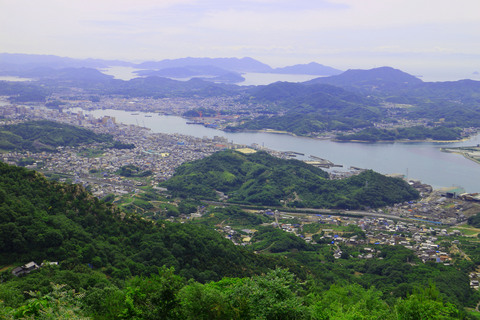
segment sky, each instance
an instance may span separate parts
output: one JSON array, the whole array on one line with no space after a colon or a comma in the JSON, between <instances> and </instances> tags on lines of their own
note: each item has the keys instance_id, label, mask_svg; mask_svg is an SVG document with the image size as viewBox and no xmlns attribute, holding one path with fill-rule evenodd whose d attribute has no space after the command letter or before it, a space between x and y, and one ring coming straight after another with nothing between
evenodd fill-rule
<instances>
[{"instance_id":1,"label":"sky","mask_svg":"<svg viewBox=\"0 0 480 320\"><path fill-rule=\"evenodd\" d=\"M340 69L364 69L388 65L415 74L426 72L435 73L456 72L466 77L480 71L480 0L475 0L0 0L0 52L15 53L49 54L78 58L118 59L137 62L188 57L251 57L275 67L279 67L313 61Z\"/></svg>"}]
</instances>

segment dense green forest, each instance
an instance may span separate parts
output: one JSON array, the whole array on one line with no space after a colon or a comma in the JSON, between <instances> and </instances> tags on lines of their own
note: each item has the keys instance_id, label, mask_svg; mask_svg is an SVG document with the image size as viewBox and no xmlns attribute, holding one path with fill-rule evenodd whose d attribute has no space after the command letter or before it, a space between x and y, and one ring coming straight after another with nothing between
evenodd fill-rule
<instances>
[{"instance_id":1,"label":"dense green forest","mask_svg":"<svg viewBox=\"0 0 480 320\"><path fill-rule=\"evenodd\" d=\"M392 130L372 128L365 129L355 134L341 134L336 137L337 140L344 141L350 141L354 140L361 141L367 141L371 142L378 141L410 140L424 140L428 139L437 140L457 140L461 138L462 129L456 128L439 127L429 128L421 126L415 126L411 127L400 128Z\"/></svg>"},{"instance_id":2,"label":"dense green forest","mask_svg":"<svg viewBox=\"0 0 480 320\"><path fill-rule=\"evenodd\" d=\"M156 273L159 266L166 265L174 268L184 276L201 280L214 280L227 275L247 275L263 269L255 256L233 246L231 242L221 238L217 233L204 227L187 224L173 224L166 221L158 225L133 215L127 215L109 204L101 202L78 185L59 184L45 179L38 173L0 163L0 264L6 265L19 261L61 261L65 267L72 268L78 264L89 264L112 276L124 278L134 274L138 275Z\"/></svg>"},{"instance_id":3,"label":"dense green forest","mask_svg":"<svg viewBox=\"0 0 480 320\"><path fill-rule=\"evenodd\" d=\"M391 304L382 299L382 292L373 287L367 289L357 284L333 285L326 290L318 291L312 281L301 282L294 274L282 269L276 269L265 274L248 278L225 278L219 281L204 284L193 282L174 274L172 269L162 269L159 273L148 277L134 277L125 282L121 289L99 274L75 274L78 280L86 280L97 281L97 285L85 291L80 289L80 293L69 286L50 284L50 291L30 293L30 299L13 307L0 306L0 315L4 319L84 319L88 316L92 319L259 319L393 319L465 319L466 313L453 304L445 300L433 283L426 287L417 289L403 298L395 298ZM29 275L29 281L33 283L44 277L53 276L56 281L59 271L46 268L35 274ZM12 281L1 286L12 295L14 287Z\"/></svg>"},{"instance_id":4,"label":"dense green forest","mask_svg":"<svg viewBox=\"0 0 480 320\"><path fill-rule=\"evenodd\" d=\"M303 113L299 112L291 113L281 116L267 116L263 115L247 121L239 125L226 127L226 131L236 132L246 130L260 130L271 129L281 131L286 131L298 135L306 136L314 134L322 133L326 131L337 130L341 131L346 130L350 130L353 128L364 128L369 126L370 122L363 120L364 116L355 117L356 111L352 109L352 113L346 110L346 115L330 115L322 112L308 113Z\"/></svg>"},{"instance_id":5,"label":"dense green forest","mask_svg":"<svg viewBox=\"0 0 480 320\"><path fill-rule=\"evenodd\" d=\"M47 181L40 173L0 163L0 317L7 319L75 319L85 317L100 319L347 319L362 317L368 319L408 319L429 318L462 319L468 315L463 308L475 304L479 294L469 288L469 281L462 267L420 263L410 250L399 247L378 247L382 260L360 260L351 258L357 248L341 247L346 253L338 262L333 259L331 246L324 244L308 244L298 237L270 227L259 228L252 247L242 248L225 239L210 227L220 221L235 224L257 226L265 222L265 218L245 212L235 207L214 209L205 223L171 223L167 221L154 222L136 215L122 212L111 204L99 201L80 186ZM47 265L21 278L11 275L12 268L29 262L56 261L59 265ZM269 160L259 153L260 159ZM263 254L253 254L259 249Z\"/></svg>"},{"instance_id":6,"label":"dense green forest","mask_svg":"<svg viewBox=\"0 0 480 320\"><path fill-rule=\"evenodd\" d=\"M0 127L0 150L9 151L29 151L33 152L46 151L55 151L57 147L62 146L79 146L77 145L97 142L102 143L108 142L114 145L113 137L108 135L99 135L90 130L62 123L44 120L37 121L29 121L11 125L7 125Z\"/></svg>"},{"instance_id":7,"label":"dense green forest","mask_svg":"<svg viewBox=\"0 0 480 320\"><path fill-rule=\"evenodd\" d=\"M216 190L229 196L229 201L238 203L277 206L284 205L299 207L311 207L356 209L366 207L379 207L400 202L418 199L418 193L401 179L389 178L372 171L366 171L356 176L340 180L329 180L326 172L297 160L284 160L271 156L265 152L259 152L248 155L229 150L216 153L206 158L190 163L184 164L177 169L173 177L162 184L175 196L200 198L201 199L217 199Z\"/></svg>"}]
</instances>

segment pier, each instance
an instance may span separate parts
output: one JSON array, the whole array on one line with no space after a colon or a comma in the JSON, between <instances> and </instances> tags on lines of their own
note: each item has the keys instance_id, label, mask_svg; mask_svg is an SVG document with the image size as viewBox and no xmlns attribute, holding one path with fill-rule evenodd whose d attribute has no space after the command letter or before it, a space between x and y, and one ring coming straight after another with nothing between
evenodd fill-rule
<instances>
[{"instance_id":1,"label":"pier","mask_svg":"<svg viewBox=\"0 0 480 320\"><path fill-rule=\"evenodd\" d=\"M318 167L324 168L339 167L343 167L343 165L335 164L332 162L326 159L321 158L316 156L310 155L310 159L311 158L315 160L305 161L304 160L305 163Z\"/></svg>"}]
</instances>

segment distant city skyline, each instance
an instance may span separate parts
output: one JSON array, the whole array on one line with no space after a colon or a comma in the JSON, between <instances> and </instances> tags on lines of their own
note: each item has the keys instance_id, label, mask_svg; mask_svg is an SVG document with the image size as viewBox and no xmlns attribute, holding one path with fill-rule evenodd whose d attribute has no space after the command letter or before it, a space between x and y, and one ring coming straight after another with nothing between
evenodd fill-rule
<instances>
[{"instance_id":1,"label":"distant city skyline","mask_svg":"<svg viewBox=\"0 0 480 320\"><path fill-rule=\"evenodd\" d=\"M172 59L186 57L251 57L275 67L306 63L313 61L340 69L360 68L365 69L387 65L418 75L424 72L456 72L459 78L479 77L473 73L480 71L480 3L476 0L386 0L238 0L234 1L216 0L45 0L39 1L17 0L0 0L0 51L11 53L50 54L75 58L92 58L140 61Z\"/></svg>"}]
</instances>

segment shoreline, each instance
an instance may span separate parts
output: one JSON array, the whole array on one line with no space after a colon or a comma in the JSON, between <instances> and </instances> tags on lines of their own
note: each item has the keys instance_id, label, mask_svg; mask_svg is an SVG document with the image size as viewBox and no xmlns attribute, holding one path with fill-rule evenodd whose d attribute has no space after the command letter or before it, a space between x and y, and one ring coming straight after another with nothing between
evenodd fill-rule
<instances>
[{"instance_id":1,"label":"shoreline","mask_svg":"<svg viewBox=\"0 0 480 320\"><path fill-rule=\"evenodd\" d=\"M467 147L460 147L456 148L440 148L440 151L447 153L450 153L462 155L465 158L478 164L480 164L480 159L474 157L469 154L469 152L461 152L465 150L460 149L463 148L469 148Z\"/></svg>"},{"instance_id":2,"label":"shoreline","mask_svg":"<svg viewBox=\"0 0 480 320\"><path fill-rule=\"evenodd\" d=\"M373 141L363 140L341 140L331 137L310 136L302 135L298 135L294 133L286 131L269 129L253 130L249 130L229 131L222 129L218 130L225 132L239 133L243 132L260 133L265 133L282 134L289 135L295 137L299 137L312 139L319 140L329 140L333 142L342 143L372 143L370 144L379 143L434 143L456 143L463 142L467 141L473 137L474 135L455 140L439 140L425 139L411 140L407 139L391 140L377 140Z\"/></svg>"},{"instance_id":3,"label":"shoreline","mask_svg":"<svg viewBox=\"0 0 480 320\"><path fill-rule=\"evenodd\" d=\"M455 143L467 141L473 137L471 136L460 139L454 140L439 140L425 139L411 140L407 139L391 140L377 140L373 141L363 140L342 140L334 139L336 138L330 139L334 142L343 142L364 143Z\"/></svg>"},{"instance_id":4,"label":"shoreline","mask_svg":"<svg viewBox=\"0 0 480 320\"><path fill-rule=\"evenodd\" d=\"M479 133L479 132L460 139L454 140L441 140L423 139L411 140L407 139L391 140L377 140L373 141L365 140L340 140L330 136L328 137L317 136L299 135L288 131L272 129L261 129L255 130L251 129L239 130L224 130L227 128L210 128L212 129L230 133L239 133L243 132L258 133L268 133L290 135L288 136L306 138L318 140L329 140L333 142L342 143L342 142L351 143L372 143L370 144L380 143L384 144L389 143L445 143L455 143L467 141ZM164 114L166 116L173 116L182 118L188 121L193 119L190 117L185 117L181 115L169 114L170 115ZM138 112L140 110L132 109L134 110L126 109L112 109L117 110L129 112ZM206 126L201 123L195 123L194 124ZM148 113L148 111L141 111L139 112ZM87 109L81 108L85 110Z\"/></svg>"},{"instance_id":5,"label":"shoreline","mask_svg":"<svg viewBox=\"0 0 480 320\"><path fill-rule=\"evenodd\" d=\"M226 130L218 129L214 130L208 129L208 131L202 132L202 136L224 136L223 131L228 139L239 143L238 139L247 145L255 143L262 148L266 142L265 146L271 149L282 150L297 150L304 146L312 149L301 149L306 154L312 154L322 156L336 163L341 163L345 165L352 165L365 168L371 168L378 171L387 173L404 172L406 165L401 163L397 165L398 159L404 157L401 153L395 158L393 166L391 163L386 164L382 163L373 165L363 165L369 155L367 154L363 157L365 150L377 145L382 155L386 147L396 149L388 152L389 155L393 153L398 154L400 145L406 148L417 146L410 141L404 144L400 143L395 144L389 141L389 144L381 143L371 143L362 145L346 144L334 143L330 142L333 137L324 135L314 137L298 136L287 132L283 132L263 138L259 130ZM418 172L414 174L414 169L410 168L412 173L409 177L418 179L437 188L448 186L455 184L464 186L468 192L478 191L478 184L472 181L471 170L459 179L457 175L452 175L449 170L442 170L442 173L438 173L439 178L434 174ZM173 115L164 116L162 115L160 119L153 118L149 125L155 126L159 123L165 123L165 127L171 121L170 117L177 118L176 123L183 128L189 128L174 132L193 135L195 136L197 129L190 129L195 126L183 125L187 119ZM344 148L349 148L348 145L357 150L362 157L358 161L349 158L341 159L343 158L335 159L326 151L341 156ZM443 144L432 142L422 144L418 144L418 146L432 149L432 154L439 152L440 147L449 147L449 144ZM127 123L135 123L135 119L123 110L119 110L117 121L122 122L124 116ZM468 137L473 140L462 144L475 144L480 143L480 135L472 135ZM98 117L104 114L117 115L111 111L105 110L95 115ZM444 166L444 161L439 161L438 166L435 159L431 162L435 167L440 166ZM405 158L419 158L415 153L411 156L407 154ZM473 172L479 172L476 165L471 164L476 168L472 168ZM259 132L258 138L255 134L249 134L245 132ZM280 134L289 134L292 138L286 136L282 137ZM300 139L296 142L295 138L310 138L308 139ZM236 137L230 133L237 133L239 137ZM377 169L382 166L389 169ZM413 164L409 166L414 168L417 164ZM143 117L140 114L139 121ZM319 145L318 149L315 140ZM271 144L269 138L273 141ZM461 172L466 171L463 168ZM165 130L161 128L157 130ZM443 171L447 172L444 175ZM469 139L463 138L465 140Z\"/></svg>"}]
</instances>

